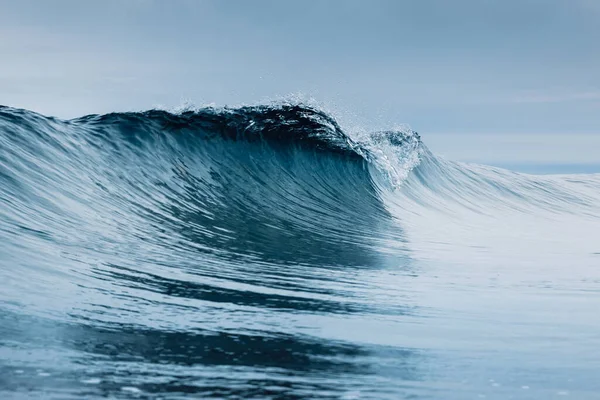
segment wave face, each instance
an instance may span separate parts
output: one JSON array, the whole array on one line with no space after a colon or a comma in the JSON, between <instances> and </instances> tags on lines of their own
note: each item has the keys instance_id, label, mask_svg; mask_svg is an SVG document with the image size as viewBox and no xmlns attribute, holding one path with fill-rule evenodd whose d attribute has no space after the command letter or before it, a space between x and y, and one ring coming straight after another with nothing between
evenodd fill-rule
<instances>
[{"instance_id":1,"label":"wave face","mask_svg":"<svg viewBox=\"0 0 600 400\"><path fill-rule=\"evenodd\" d=\"M65 121L7 107L0 107L0 394L4 398L90 398L94 397L151 398L465 398L482 394L514 397L568 392L588 395L598 390L593 360L574 359L570 367L559 361L598 346L598 321L582 300L598 286L599 247L593 238L600 226L600 178L596 175L534 177L489 167L455 163L433 156L415 132L379 132L354 136L343 131L331 116L315 108L293 104L233 108L209 108L175 114L163 111L93 115ZM554 330L555 359L534 346L550 323ZM548 301L564 314L549 316L539 304L551 287L557 291ZM501 342L521 336L501 359L493 360ZM584 337L571 347L567 342L575 327ZM577 370L578 384L568 383L568 368ZM504 298L523 300L517 314L513 304ZM492 384L496 379L506 379L502 391Z\"/></svg>"}]
</instances>

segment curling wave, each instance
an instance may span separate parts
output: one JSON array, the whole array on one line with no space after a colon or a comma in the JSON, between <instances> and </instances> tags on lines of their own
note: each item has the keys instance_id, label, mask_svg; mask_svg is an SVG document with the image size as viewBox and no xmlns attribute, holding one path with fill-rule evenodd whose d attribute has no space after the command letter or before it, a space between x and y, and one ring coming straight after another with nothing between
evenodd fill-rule
<instances>
[{"instance_id":1,"label":"curling wave","mask_svg":"<svg viewBox=\"0 0 600 400\"><path fill-rule=\"evenodd\" d=\"M419 243L440 243L434 228L445 215L457 216L472 229L476 215L499 219L522 214L538 218L574 215L594 221L599 218L600 182L599 176L536 177L488 167L455 163L433 156L414 131L389 131L354 136L344 131L331 116L317 109L296 104L234 108L209 108L175 114L160 110L87 116L67 121L7 107L0 108L0 341L12 349L0 363L6 381L0 389L12 395L22 390L37 393L58 393L61 397L149 395L224 397L338 398L349 393L366 393L380 399L400 382L420 380L423 352L373 340L352 327L352 321L385 321L418 315L418 303L398 294L391 283L396 275L416 276ZM373 386L373 379L385 379L388 385ZM372 367L384 364L393 375Z\"/></svg>"}]
</instances>

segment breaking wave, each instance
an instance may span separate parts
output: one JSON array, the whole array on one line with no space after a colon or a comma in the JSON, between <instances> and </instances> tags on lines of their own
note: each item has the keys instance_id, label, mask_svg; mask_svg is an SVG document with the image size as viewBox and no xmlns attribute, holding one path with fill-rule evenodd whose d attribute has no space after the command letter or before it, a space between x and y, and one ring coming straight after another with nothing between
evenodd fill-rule
<instances>
[{"instance_id":1,"label":"breaking wave","mask_svg":"<svg viewBox=\"0 0 600 400\"><path fill-rule=\"evenodd\" d=\"M343 130L331 116L317 109L293 103L237 108L208 108L177 113L162 111L92 115L66 121L8 107L0 107L0 335L2 358L0 386L6 393L54 392L60 397L198 394L207 397L238 397L325 398L363 392L382 399L384 386L373 385L374 379L386 379L382 367L395 372L388 382L419 381L421 352L359 337L337 330L340 321L380 320L417 314L418 304L397 296L393 288L384 283L390 270L414 275L414 232L449 216L461 219L468 227L486 216L500 220L507 214L555 218L574 215L594 221L599 218L600 180L597 176L531 176L490 167L451 162L432 155L416 133L409 130L378 132L354 137Z\"/></svg>"}]
</instances>

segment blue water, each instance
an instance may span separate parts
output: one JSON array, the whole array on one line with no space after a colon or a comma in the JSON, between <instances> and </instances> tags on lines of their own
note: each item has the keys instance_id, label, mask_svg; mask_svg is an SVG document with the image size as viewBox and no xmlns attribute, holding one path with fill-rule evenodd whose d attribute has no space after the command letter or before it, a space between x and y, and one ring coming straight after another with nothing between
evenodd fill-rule
<instances>
[{"instance_id":1,"label":"blue water","mask_svg":"<svg viewBox=\"0 0 600 400\"><path fill-rule=\"evenodd\" d=\"M143 399L211 398L244 399L505 399L600 398L600 174L530 175L492 167L448 161L432 154L417 133L409 131L348 133L323 111L300 105L281 104L231 109L203 109L175 114L163 111L86 116L65 121L14 108L0 107L0 399L138 398Z\"/></svg>"}]
</instances>

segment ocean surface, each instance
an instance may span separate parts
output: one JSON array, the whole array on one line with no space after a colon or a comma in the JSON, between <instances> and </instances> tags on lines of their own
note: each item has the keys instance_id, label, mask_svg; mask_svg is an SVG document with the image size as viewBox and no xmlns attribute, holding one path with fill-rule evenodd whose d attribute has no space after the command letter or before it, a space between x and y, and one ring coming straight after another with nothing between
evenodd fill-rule
<instances>
[{"instance_id":1,"label":"ocean surface","mask_svg":"<svg viewBox=\"0 0 600 400\"><path fill-rule=\"evenodd\" d=\"M176 113L158 110L100 115L61 120L18 109L0 106L0 399L173 399L204 398L249 399L600 399L600 174L530 175L493 167L448 161L431 153L419 135L409 130L350 134L325 112L299 103L233 108L207 108Z\"/></svg>"}]
</instances>

